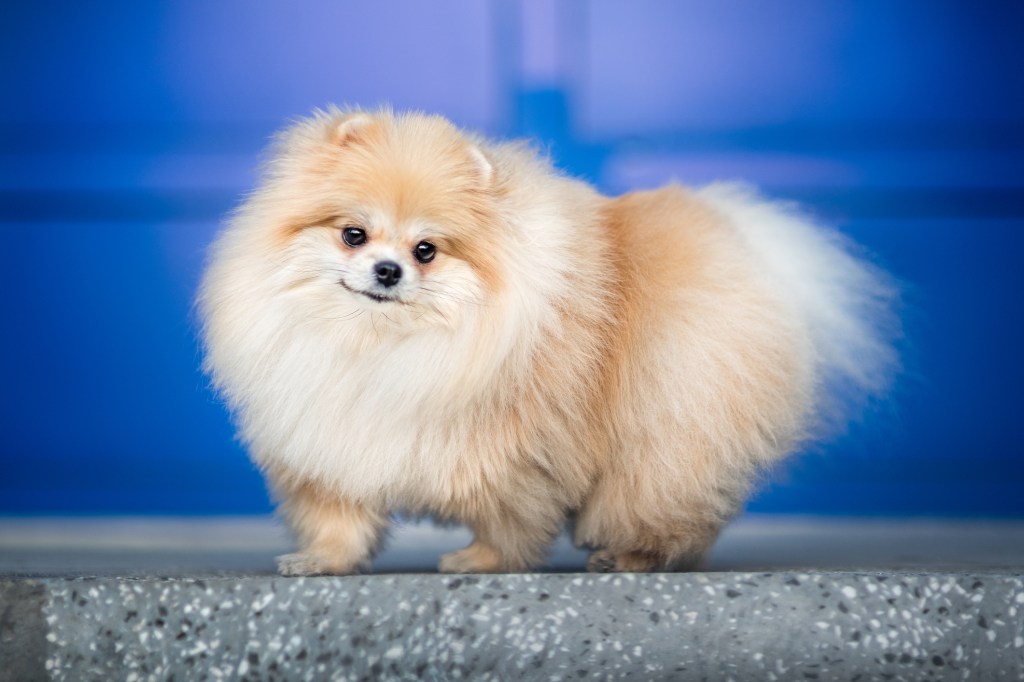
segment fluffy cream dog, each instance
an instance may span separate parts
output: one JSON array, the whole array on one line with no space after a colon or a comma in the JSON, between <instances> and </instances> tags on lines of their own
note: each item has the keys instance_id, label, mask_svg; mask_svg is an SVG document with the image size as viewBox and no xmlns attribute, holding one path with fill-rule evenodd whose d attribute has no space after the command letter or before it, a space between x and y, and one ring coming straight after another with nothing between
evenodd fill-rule
<instances>
[{"instance_id":1,"label":"fluffy cream dog","mask_svg":"<svg viewBox=\"0 0 1024 682\"><path fill-rule=\"evenodd\" d=\"M644 571L691 567L707 552L723 523L739 510L757 472L803 444L837 403L827 387L840 386L843 395L864 395L879 388L894 358L883 329L892 292L883 275L851 256L839 237L741 187L718 185L694 191L676 186L609 199L557 171L522 144L494 144L462 132L438 116L329 111L300 122L282 135L261 185L236 212L214 246L199 298L208 372L232 409L244 441L269 480L300 543L300 552L278 559L284 574L349 573L370 562L393 511L467 524L476 537L470 546L440 559L442 572L521 571L540 563L551 540L571 517L577 543L594 549L590 569Z\"/></svg>"}]
</instances>

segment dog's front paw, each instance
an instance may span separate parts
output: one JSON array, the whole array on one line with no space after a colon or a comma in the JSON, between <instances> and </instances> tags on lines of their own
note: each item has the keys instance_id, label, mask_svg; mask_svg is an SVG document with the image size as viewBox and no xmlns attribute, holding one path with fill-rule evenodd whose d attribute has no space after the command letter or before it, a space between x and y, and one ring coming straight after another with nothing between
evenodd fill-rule
<instances>
[{"instance_id":1,"label":"dog's front paw","mask_svg":"<svg viewBox=\"0 0 1024 682\"><path fill-rule=\"evenodd\" d=\"M599 550L591 553L587 561L586 568L588 572L605 573L614 572L616 565L615 558L611 553L606 550Z\"/></svg>"},{"instance_id":2,"label":"dog's front paw","mask_svg":"<svg viewBox=\"0 0 1024 682\"><path fill-rule=\"evenodd\" d=\"M504 570L502 556L495 550L480 543L475 542L468 547L443 555L439 563L439 571L445 573L492 573Z\"/></svg>"},{"instance_id":3,"label":"dog's front paw","mask_svg":"<svg viewBox=\"0 0 1024 682\"><path fill-rule=\"evenodd\" d=\"M616 554L606 549L593 551L587 561L587 570L591 572L605 573L616 572L687 571L695 570L702 561L703 555L698 553L677 556L669 560L660 557L656 555L644 552L624 552Z\"/></svg>"},{"instance_id":4,"label":"dog's front paw","mask_svg":"<svg viewBox=\"0 0 1024 682\"><path fill-rule=\"evenodd\" d=\"M316 555L305 553L291 553L277 557L277 564L279 572L284 576L344 575L354 573L355 567L349 567L338 562L332 562Z\"/></svg>"},{"instance_id":5,"label":"dog's front paw","mask_svg":"<svg viewBox=\"0 0 1024 682\"><path fill-rule=\"evenodd\" d=\"M646 572L661 570L658 559L652 555L640 552L626 552L619 554L614 554L608 550L597 550L590 555L587 562L587 570L591 572L607 573L612 572Z\"/></svg>"}]
</instances>

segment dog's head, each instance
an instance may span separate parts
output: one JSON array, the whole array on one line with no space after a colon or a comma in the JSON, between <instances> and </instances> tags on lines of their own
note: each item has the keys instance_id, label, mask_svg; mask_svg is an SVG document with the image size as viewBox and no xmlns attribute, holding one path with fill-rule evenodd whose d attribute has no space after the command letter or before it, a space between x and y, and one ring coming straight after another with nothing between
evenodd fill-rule
<instances>
[{"instance_id":1,"label":"dog's head","mask_svg":"<svg viewBox=\"0 0 1024 682\"><path fill-rule=\"evenodd\" d=\"M245 218L272 226L274 242L280 246L279 262L291 290L313 297L325 316L352 319L377 317L380 326L405 322L454 324L467 306L482 305L500 286L500 220L496 213L497 179L495 169L478 145L445 120L434 116L332 111L315 116L294 126L281 137L264 185L241 210Z\"/></svg>"}]
</instances>

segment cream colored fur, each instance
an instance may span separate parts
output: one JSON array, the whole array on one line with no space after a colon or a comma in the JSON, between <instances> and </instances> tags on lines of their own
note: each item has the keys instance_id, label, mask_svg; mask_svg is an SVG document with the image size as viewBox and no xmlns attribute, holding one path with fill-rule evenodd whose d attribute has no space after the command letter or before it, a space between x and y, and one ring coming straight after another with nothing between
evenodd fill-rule
<instances>
[{"instance_id":1,"label":"cream colored fur","mask_svg":"<svg viewBox=\"0 0 1024 682\"><path fill-rule=\"evenodd\" d=\"M443 571L524 571L541 561L549 542L572 514L578 543L593 547L592 569L653 570L691 566L705 554L723 523L738 511L758 471L804 443L821 413L834 413L828 386L863 395L881 388L894 357L882 329L892 292L883 275L849 255L840 239L743 188L718 185L694 192L677 186L610 199L559 173L524 146L487 143L435 117L330 110L298 124L281 136L261 186L238 210L214 245L199 297L208 372L231 407L243 439L268 478L299 538L300 552L281 559L283 573L347 573L370 561L392 511L468 524L477 537L470 547L442 558ZM383 259L401 264L402 280L386 290L377 285L372 267ZM424 239L438 247L434 261L418 264L412 250ZM367 243L351 248L340 237L347 225L366 230Z\"/></svg>"}]
</instances>

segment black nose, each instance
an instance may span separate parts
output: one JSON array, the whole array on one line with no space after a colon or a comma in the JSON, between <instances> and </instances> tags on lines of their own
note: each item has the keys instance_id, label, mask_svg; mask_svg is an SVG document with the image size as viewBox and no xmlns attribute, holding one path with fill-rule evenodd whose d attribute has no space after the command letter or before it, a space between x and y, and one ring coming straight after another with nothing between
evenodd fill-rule
<instances>
[{"instance_id":1,"label":"black nose","mask_svg":"<svg viewBox=\"0 0 1024 682\"><path fill-rule=\"evenodd\" d=\"M378 261L374 266L374 271L378 282L386 287L390 287L396 284L400 280L402 273L400 265L393 261Z\"/></svg>"}]
</instances>

